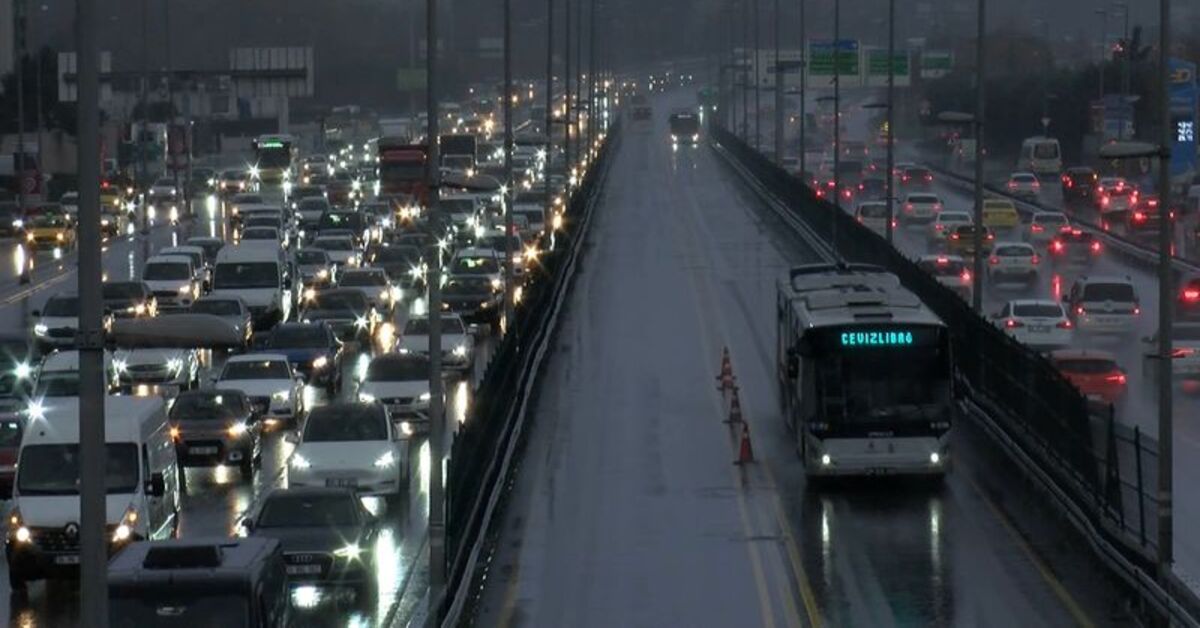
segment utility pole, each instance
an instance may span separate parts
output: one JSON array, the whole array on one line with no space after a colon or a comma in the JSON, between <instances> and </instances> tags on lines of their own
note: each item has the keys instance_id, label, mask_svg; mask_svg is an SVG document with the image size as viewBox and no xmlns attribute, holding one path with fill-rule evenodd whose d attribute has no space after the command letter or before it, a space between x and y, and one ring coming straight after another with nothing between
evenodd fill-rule
<instances>
[{"instance_id":1,"label":"utility pole","mask_svg":"<svg viewBox=\"0 0 1200 628\"><path fill-rule=\"evenodd\" d=\"M1131 56L1133 52L1130 47L1131 42L1129 28L1129 4L1126 2L1120 2L1115 4L1115 6L1121 8L1123 13L1123 47L1122 72L1121 81L1122 79L1121 93L1126 97L1130 95L1131 85Z\"/></svg>"},{"instance_id":2,"label":"utility pole","mask_svg":"<svg viewBox=\"0 0 1200 628\"><path fill-rule=\"evenodd\" d=\"M1101 24L1100 40L1099 47L1100 51L1099 72L1099 92L1098 97L1103 100L1105 93L1105 73L1107 57L1107 28L1108 24L1107 20L1109 12L1104 9L1096 9L1095 13L1100 16Z\"/></svg>"},{"instance_id":3,"label":"utility pole","mask_svg":"<svg viewBox=\"0 0 1200 628\"><path fill-rule=\"evenodd\" d=\"M14 34L14 49L16 88L17 112L17 163L14 169L18 178L18 205L23 211L26 205L26 197L25 182L27 161L25 152L24 135L24 63L26 36L27 38L25 0L13 0ZM32 257L32 250L28 253Z\"/></svg>"},{"instance_id":4,"label":"utility pole","mask_svg":"<svg viewBox=\"0 0 1200 628\"><path fill-rule=\"evenodd\" d=\"M741 129L737 136L748 142L749 126L749 71L751 66L749 57L750 41L750 17L749 4L752 0L742 0L743 26L743 40L741 68L742 114Z\"/></svg>"},{"instance_id":5,"label":"utility pole","mask_svg":"<svg viewBox=\"0 0 1200 628\"><path fill-rule=\"evenodd\" d=\"M429 384L430 394L429 412L430 428L429 444L431 460L429 486L429 513L428 517L430 573L430 616L437 618L447 579L446 546L446 519L443 468L445 437L445 426L443 418L442 340L441 243L445 235L441 225L439 206L440 183L439 128L440 116L437 80L439 75L438 58L437 0L426 0L426 76L427 146L426 181L428 189L427 211L429 224L434 237L430 267L426 279L429 303L428 307L430 372Z\"/></svg>"},{"instance_id":6,"label":"utility pole","mask_svg":"<svg viewBox=\"0 0 1200 628\"><path fill-rule=\"evenodd\" d=\"M753 118L755 135L753 144L756 151L760 151L761 133L760 129L761 123L761 83L759 75L760 65L760 23L759 0L753 0L753 29L754 61L753 69L754 83L754 98L755 110Z\"/></svg>"},{"instance_id":7,"label":"utility pole","mask_svg":"<svg viewBox=\"0 0 1200 628\"><path fill-rule=\"evenodd\" d=\"M148 131L149 119L148 107L149 109L148 95L150 78L148 48L148 0L142 0L141 28L142 32L142 79L140 100L141 104L141 128L134 138L138 161L138 170L135 188L140 196L140 233L142 237L142 251L143 263L148 257L148 248L149 222L147 196L146 192L148 179L145 149L145 137Z\"/></svg>"},{"instance_id":8,"label":"utility pole","mask_svg":"<svg viewBox=\"0 0 1200 628\"><path fill-rule=\"evenodd\" d=\"M104 628L108 623L106 571L107 551L105 402L104 333L103 322L101 237L100 230L100 159L99 60L97 0L77 0L75 21L78 68L77 153L79 194L78 253L78 288L80 311L77 341L79 352L79 395L80 585L81 597L80 614L91 627Z\"/></svg>"},{"instance_id":9,"label":"utility pole","mask_svg":"<svg viewBox=\"0 0 1200 628\"><path fill-rule=\"evenodd\" d=\"M893 227L895 194L894 187L894 137L895 133L894 122L894 110L895 106L894 91L895 24L895 0L888 0L888 76L886 122L888 129L887 137L886 214L886 237L888 242L892 243L894 239L894 231Z\"/></svg>"},{"instance_id":10,"label":"utility pole","mask_svg":"<svg viewBox=\"0 0 1200 628\"><path fill-rule=\"evenodd\" d=\"M976 313L982 313L982 301L984 285L983 266L983 180L985 93L985 54L986 0L978 0L977 15L977 34L976 53L977 57L976 94L976 110L974 116L974 126L976 138L975 149L974 184L973 275L974 284L972 294L973 307Z\"/></svg>"},{"instance_id":11,"label":"utility pole","mask_svg":"<svg viewBox=\"0 0 1200 628\"><path fill-rule=\"evenodd\" d=\"M564 168L568 184L568 201L574 186L572 182L572 143L573 125L571 95L572 67L571 57L572 45L572 5L575 0L564 0L565 8L564 67L564 80L563 87L564 109Z\"/></svg>"},{"instance_id":12,"label":"utility pole","mask_svg":"<svg viewBox=\"0 0 1200 628\"><path fill-rule=\"evenodd\" d=\"M511 238L513 231L513 200L515 196L515 182L513 176L513 100L514 94L512 72L512 31L511 0L503 0L504 56L504 89L503 106L504 124L505 184L503 188L504 230L503 246L504 260L504 288L503 317L505 334L513 324L514 292Z\"/></svg>"},{"instance_id":13,"label":"utility pole","mask_svg":"<svg viewBox=\"0 0 1200 628\"><path fill-rule=\"evenodd\" d=\"M834 135L834 187L832 200L835 211L840 211L841 205L841 171L840 167L841 159L840 102L840 4L840 0L835 0L834 9L833 61L834 69L834 93L833 97L834 109L833 115ZM835 256L838 252L838 232L837 227L839 216L831 216L831 246Z\"/></svg>"},{"instance_id":14,"label":"utility pole","mask_svg":"<svg viewBox=\"0 0 1200 628\"><path fill-rule=\"evenodd\" d=\"M599 117L596 105L596 37L597 20L596 11L596 0L590 0L590 7L588 67L588 99L589 103L588 112L588 146L587 151L589 164L591 163L595 149L595 141L597 137Z\"/></svg>"},{"instance_id":15,"label":"utility pole","mask_svg":"<svg viewBox=\"0 0 1200 628\"><path fill-rule=\"evenodd\" d=\"M547 17L545 109L546 156L543 174L544 202L543 211L547 220L552 220L553 204L550 178L554 151L553 135L554 123L553 109L554 75L554 6L555 0L546 0ZM506 242L511 236L511 227L507 227Z\"/></svg>"},{"instance_id":16,"label":"utility pole","mask_svg":"<svg viewBox=\"0 0 1200 628\"><path fill-rule=\"evenodd\" d=\"M801 52L802 57L800 70L801 74L800 79L800 126L799 141L800 145L799 158L799 167L802 178L808 179L806 152L806 121L807 81L808 50L806 30L807 27L805 13L806 0L799 0ZM803 184L808 185L809 181L805 180Z\"/></svg>"},{"instance_id":17,"label":"utility pole","mask_svg":"<svg viewBox=\"0 0 1200 628\"><path fill-rule=\"evenodd\" d=\"M774 0L774 55L775 83L774 106L775 111L774 122L774 152L776 164L782 166L784 155L784 96L783 91L785 82L780 59L780 33L781 23L780 4L779 0Z\"/></svg>"},{"instance_id":18,"label":"utility pole","mask_svg":"<svg viewBox=\"0 0 1200 628\"><path fill-rule=\"evenodd\" d=\"M1173 431L1172 330L1174 293L1171 263L1172 226L1170 218L1170 162L1171 154L1170 91L1170 0L1160 0L1159 91L1158 103L1160 119L1159 149L1160 155L1158 179L1160 224L1159 239L1159 308L1158 353L1159 375L1157 379L1158 391L1158 494L1157 507L1158 529L1158 576L1164 584L1173 564Z\"/></svg>"},{"instance_id":19,"label":"utility pole","mask_svg":"<svg viewBox=\"0 0 1200 628\"><path fill-rule=\"evenodd\" d=\"M574 89L576 128L575 154L574 163L578 164L581 157L584 153L582 137L583 111L580 105L583 77L582 72L583 10L584 12L583 0L579 0L575 15L576 25L574 42L575 46L575 54L574 58L575 66L575 82ZM577 177L577 181L582 181L582 168Z\"/></svg>"}]
</instances>

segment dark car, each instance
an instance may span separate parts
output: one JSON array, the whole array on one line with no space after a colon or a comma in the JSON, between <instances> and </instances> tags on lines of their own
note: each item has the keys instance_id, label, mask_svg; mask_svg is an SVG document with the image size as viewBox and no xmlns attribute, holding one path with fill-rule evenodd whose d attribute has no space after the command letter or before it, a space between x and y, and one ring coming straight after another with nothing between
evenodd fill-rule
<instances>
[{"instance_id":1,"label":"dark car","mask_svg":"<svg viewBox=\"0 0 1200 628\"><path fill-rule=\"evenodd\" d=\"M0 237L14 237L20 235L23 228L23 214L16 202L12 201L0 201Z\"/></svg>"},{"instance_id":2,"label":"dark car","mask_svg":"<svg viewBox=\"0 0 1200 628\"><path fill-rule=\"evenodd\" d=\"M102 289L102 297L105 308L116 318L135 318L152 317L157 314L157 299L145 283L137 281L104 282Z\"/></svg>"},{"instance_id":3,"label":"dark car","mask_svg":"<svg viewBox=\"0 0 1200 628\"><path fill-rule=\"evenodd\" d=\"M370 609L377 595L374 548L379 526L377 520L368 512L355 492L348 488L305 487L271 490L252 513L241 521L241 527L249 536L277 539L283 547L288 577L291 582L347 586L355 588L359 605Z\"/></svg>"},{"instance_id":4,"label":"dark car","mask_svg":"<svg viewBox=\"0 0 1200 628\"><path fill-rule=\"evenodd\" d=\"M423 262L422 255L420 248L410 245L395 245L391 246L380 246L369 249L367 255L367 261L370 266L378 267L384 269L391 278L396 281L406 290L413 289L422 277L421 271Z\"/></svg>"},{"instance_id":5,"label":"dark car","mask_svg":"<svg viewBox=\"0 0 1200 628\"><path fill-rule=\"evenodd\" d=\"M26 420L23 412L25 404L13 399L0 402L0 499L10 499L16 475L16 464Z\"/></svg>"},{"instance_id":6,"label":"dark car","mask_svg":"<svg viewBox=\"0 0 1200 628\"><path fill-rule=\"evenodd\" d=\"M200 196L214 193L217 189L217 173L213 168L198 167L194 167L190 173L188 183L188 188L190 196Z\"/></svg>"},{"instance_id":7,"label":"dark car","mask_svg":"<svg viewBox=\"0 0 1200 628\"><path fill-rule=\"evenodd\" d=\"M225 464L239 467L244 483L251 483L254 467L261 462L263 427L247 396L242 391L210 389L182 392L173 402L168 417L171 435L175 444L178 461L184 466L213 466Z\"/></svg>"},{"instance_id":8,"label":"dark car","mask_svg":"<svg viewBox=\"0 0 1200 628\"><path fill-rule=\"evenodd\" d=\"M327 322L319 321L306 323L301 322L283 323L275 327L262 341L261 347L256 343L256 348L273 353L285 355L295 371L304 374L308 385L323 386L332 397L340 388L342 380L342 345Z\"/></svg>"},{"instance_id":9,"label":"dark car","mask_svg":"<svg viewBox=\"0 0 1200 628\"><path fill-rule=\"evenodd\" d=\"M466 321L478 323L483 322L494 324L499 322L499 306L502 294L493 288L491 281L487 276L469 275L451 275L443 287L443 309L457 313Z\"/></svg>"},{"instance_id":10,"label":"dark car","mask_svg":"<svg viewBox=\"0 0 1200 628\"><path fill-rule=\"evenodd\" d=\"M1089 167L1072 167L1066 169L1061 176L1061 183L1062 195L1065 201L1080 200L1086 201L1092 198L1099 177L1095 170Z\"/></svg>"},{"instance_id":11,"label":"dark car","mask_svg":"<svg viewBox=\"0 0 1200 628\"><path fill-rule=\"evenodd\" d=\"M871 176L863 179L858 186L859 197L863 200L881 200L886 198L887 190L887 186L886 182L883 178Z\"/></svg>"},{"instance_id":12,"label":"dark car","mask_svg":"<svg viewBox=\"0 0 1200 628\"><path fill-rule=\"evenodd\" d=\"M367 229L366 219L363 215L355 211L334 210L325 212L321 217L316 227L317 233L322 234L336 230L346 230L351 231L357 245L361 245L364 233Z\"/></svg>"},{"instance_id":13,"label":"dark car","mask_svg":"<svg viewBox=\"0 0 1200 628\"><path fill-rule=\"evenodd\" d=\"M1103 245L1093 232L1072 228L1060 232L1049 244L1047 249L1053 264L1067 264L1090 265L1103 253Z\"/></svg>"},{"instance_id":14,"label":"dark car","mask_svg":"<svg viewBox=\"0 0 1200 628\"><path fill-rule=\"evenodd\" d=\"M1182 280L1179 286L1175 312L1177 320L1200 321L1200 274Z\"/></svg>"},{"instance_id":15,"label":"dark car","mask_svg":"<svg viewBox=\"0 0 1200 628\"><path fill-rule=\"evenodd\" d=\"M306 297L300 317L303 322L325 322L333 331L339 340L356 340L361 343L368 342L373 336L377 315L363 292L357 289L334 289L315 290L310 299Z\"/></svg>"},{"instance_id":16,"label":"dark car","mask_svg":"<svg viewBox=\"0 0 1200 628\"><path fill-rule=\"evenodd\" d=\"M1162 222L1158 194L1151 193L1140 196L1135 207L1125 215L1126 221L1126 232L1128 236L1135 238L1151 238L1159 234ZM1174 224L1177 214L1176 210L1171 208L1169 212L1169 218Z\"/></svg>"},{"instance_id":17,"label":"dark car","mask_svg":"<svg viewBox=\"0 0 1200 628\"><path fill-rule=\"evenodd\" d=\"M899 176L899 182L901 186L914 187L920 187L932 185L933 181L933 174L928 168L915 166L912 166L901 169Z\"/></svg>"}]
</instances>

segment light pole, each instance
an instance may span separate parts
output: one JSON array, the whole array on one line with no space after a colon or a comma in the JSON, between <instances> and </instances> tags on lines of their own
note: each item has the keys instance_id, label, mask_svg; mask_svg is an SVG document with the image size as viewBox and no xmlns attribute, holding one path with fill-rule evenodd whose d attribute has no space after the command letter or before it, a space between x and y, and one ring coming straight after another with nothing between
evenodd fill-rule
<instances>
[{"instance_id":1,"label":"light pole","mask_svg":"<svg viewBox=\"0 0 1200 628\"><path fill-rule=\"evenodd\" d=\"M800 78L800 104L799 113L800 119L799 148L799 167L802 178L808 179L806 152L806 131L807 121L806 117L807 85L808 43L807 43L805 10L806 0L799 0L801 57ZM809 181L805 181L806 186Z\"/></svg>"},{"instance_id":2,"label":"light pole","mask_svg":"<svg viewBox=\"0 0 1200 628\"><path fill-rule=\"evenodd\" d=\"M104 628L108 623L106 574L107 548L105 421L104 356L105 342L103 322L101 237L100 232L100 163L99 58L97 0L76 0L76 42L78 66L77 159L79 192L78 259L79 329L77 335L79 354L79 422L80 584L81 596L80 617L84 617L89 625Z\"/></svg>"},{"instance_id":3,"label":"light pole","mask_svg":"<svg viewBox=\"0 0 1200 628\"><path fill-rule=\"evenodd\" d=\"M573 185L571 181L572 159L572 112L571 93L572 71L571 53L572 49L572 5L575 0L564 0L565 7L564 68L564 115L563 119L564 127L564 157L563 161L568 183L568 199Z\"/></svg>"},{"instance_id":4,"label":"light pole","mask_svg":"<svg viewBox=\"0 0 1200 628\"><path fill-rule=\"evenodd\" d=\"M1159 312L1158 355L1160 367L1158 381L1158 424L1159 436L1157 517L1158 521L1158 565L1160 582L1165 583L1173 562L1173 429L1172 328L1174 290L1172 284L1171 260L1172 226L1170 219L1170 171L1171 149L1170 106L1170 0L1160 0L1159 91L1159 112L1160 119L1159 148L1160 162L1158 179L1160 224L1159 239Z\"/></svg>"},{"instance_id":5,"label":"light pole","mask_svg":"<svg viewBox=\"0 0 1200 628\"><path fill-rule=\"evenodd\" d=\"M761 133L760 129L761 123L761 83L759 75L760 69L760 23L759 0L753 0L753 35L754 57L753 67L754 87L754 99L755 111L753 117L755 135L753 144L756 151L760 150Z\"/></svg>"},{"instance_id":6,"label":"light pole","mask_svg":"<svg viewBox=\"0 0 1200 628\"><path fill-rule=\"evenodd\" d=\"M975 147L974 186L973 270L974 285L972 292L972 304L976 313L982 313L983 281L983 255L982 251L984 243L983 208L983 177L985 96L986 64L985 41L986 19L986 0L978 0L977 15L977 32L976 53L977 57L976 94L976 109L973 120L976 138Z\"/></svg>"},{"instance_id":7,"label":"light pole","mask_svg":"<svg viewBox=\"0 0 1200 628\"><path fill-rule=\"evenodd\" d=\"M441 316L442 302L441 279L442 271L440 242L444 235L440 222L439 199L440 174L439 153L439 129L440 115L437 88L438 56L437 0L426 0L426 63L427 155L426 172L428 220L434 239L426 282L428 291L429 356L430 366L429 387L430 391L429 414L430 425L429 446L431 462L429 484L429 513L428 517L429 539L430 580L429 613L431 617L437 617L446 582L446 552L445 543L446 521L443 468L445 436L445 427L443 419L443 401Z\"/></svg>"},{"instance_id":8,"label":"light pole","mask_svg":"<svg viewBox=\"0 0 1200 628\"><path fill-rule=\"evenodd\" d=\"M840 96L840 6L840 0L835 0L834 7L833 47L834 86L833 100L834 150L833 177L834 175L833 204L834 209L840 212L841 204L841 167ZM831 245L835 255L838 250L838 235L837 226L839 217L833 216L831 222Z\"/></svg>"},{"instance_id":9,"label":"light pole","mask_svg":"<svg viewBox=\"0 0 1200 628\"><path fill-rule=\"evenodd\" d=\"M1107 28L1108 24L1107 20L1109 13L1106 9L1095 9L1095 14L1099 16L1101 25L1100 40L1099 47L1100 51L1099 70L1099 99L1103 100L1105 93L1105 74L1107 54Z\"/></svg>"},{"instance_id":10,"label":"light pole","mask_svg":"<svg viewBox=\"0 0 1200 628\"><path fill-rule=\"evenodd\" d=\"M895 22L895 0L888 0L888 72L886 121L888 128L886 166L887 170L886 181L886 237L888 242L892 244L894 237L894 227L893 229L895 195L894 190L894 111L895 107L894 92Z\"/></svg>"},{"instance_id":11,"label":"light pole","mask_svg":"<svg viewBox=\"0 0 1200 628\"><path fill-rule=\"evenodd\" d=\"M553 106L554 76L553 72L554 38L554 6L555 0L547 0L546 4L547 16L547 26L545 96L545 112L546 156L543 174L543 187L545 197L543 207L544 215L551 218L553 207L550 178L554 152L553 133ZM512 237L511 227L506 227L508 231L505 236L506 241Z\"/></svg>"},{"instance_id":12,"label":"light pole","mask_svg":"<svg viewBox=\"0 0 1200 628\"><path fill-rule=\"evenodd\" d=\"M512 206L515 193L515 182L513 176L513 100L514 94L512 72L512 33L511 0L503 0L504 72L504 89L503 104L504 126L504 150L505 184L502 188L502 204L504 211L504 234L503 241L504 267L504 293L503 312L504 328L506 332L513 323L513 304L514 294L511 238L513 230L513 215Z\"/></svg>"},{"instance_id":13,"label":"light pole","mask_svg":"<svg viewBox=\"0 0 1200 628\"><path fill-rule=\"evenodd\" d=\"M25 186L27 161L25 152L24 137L24 66L25 46L27 34L26 27L25 0L13 0L14 41L13 43L15 66L17 113L17 163L14 169L18 178L18 205L23 212L26 204L26 195Z\"/></svg>"},{"instance_id":14,"label":"light pole","mask_svg":"<svg viewBox=\"0 0 1200 628\"><path fill-rule=\"evenodd\" d=\"M739 135L744 141L748 141L749 127L749 86L750 62L749 58L750 40L750 0L741 0L743 17L743 40L742 55L744 59L741 84L742 96L742 114L741 129Z\"/></svg>"},{"instance_id":15,"label":"light pole","mask_svg":"<svg viewBox=\"0 0 1200 628\"><path fill-rule=\"evenodd\" d=\"M775 80L774 107L775 111L774 122L774 152L776 164L782 166L784 154L784 105L783 90L784 84L780 58L780 28L781 20L779 0L774 0L774 29L773 33L774 45L774 68Z\"/></svg>"}]
</instances>

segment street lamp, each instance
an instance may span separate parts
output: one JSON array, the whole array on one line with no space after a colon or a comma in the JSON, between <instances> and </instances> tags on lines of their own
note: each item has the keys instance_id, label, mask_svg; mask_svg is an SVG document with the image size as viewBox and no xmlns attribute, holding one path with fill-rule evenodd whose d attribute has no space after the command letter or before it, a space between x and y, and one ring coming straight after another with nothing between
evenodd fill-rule
<instances>
[{"instance_id":1,"label":"street lamp","mask_svg":"<svg viewBox=\"0 0 1200 628\"><path fill-rule=\"evenodd\" d=\"M983 271L982 252L984 236L982 215L983 199L983 156L985 104L986 65L985 42L986 20L986 0L978 0L977 15L977 32L976 53L977 57L976 96L976 109L974 119L974 126L976 134L974 174L974 221L973 235L975 254L973 269L975 284L972 294L973 307L976 313L982 313L982 293Z\"/></svg>"}]
</instances>

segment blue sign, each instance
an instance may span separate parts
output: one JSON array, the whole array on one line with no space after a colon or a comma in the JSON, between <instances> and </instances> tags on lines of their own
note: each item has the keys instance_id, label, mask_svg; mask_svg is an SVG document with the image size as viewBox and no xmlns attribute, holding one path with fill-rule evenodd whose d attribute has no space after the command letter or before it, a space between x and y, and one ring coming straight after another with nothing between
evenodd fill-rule
<instances>
[{"instance_id":1,"label":"blue sign","mask_svg":"<svg viewBox=\"0 0 1200 628\"><path fill-rule=\"evenodd\" d=\"M1170 114L1172 138L1171 151L1170 170L1172 178L1189 176L1195 172L1197 159L1196 130L1196 116L1198 92L1196 78L1196 64L1171 57L1169 61L1170 77L1169 93L1170 99Z\"/></svg>"},{"instance_id":2,"label":"blue sign","mask_svg":"<svg viewBox=\"0 0 1200 628\"><path fill-rule=\"evenodd\" d=\"M915 337L911 331L895 330L881 330L879 331L866 331L844 332L840 334L841 346L913 346Z\"/></svg>"}]
</instances>

